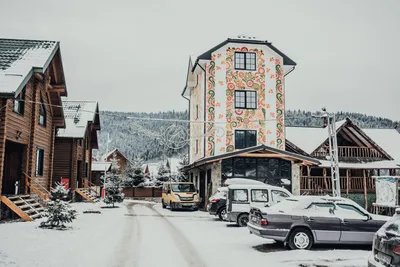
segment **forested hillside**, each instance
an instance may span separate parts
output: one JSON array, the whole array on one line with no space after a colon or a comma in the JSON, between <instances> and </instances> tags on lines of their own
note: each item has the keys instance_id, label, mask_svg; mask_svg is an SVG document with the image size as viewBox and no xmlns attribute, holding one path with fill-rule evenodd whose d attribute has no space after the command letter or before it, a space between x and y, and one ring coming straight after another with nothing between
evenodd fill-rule
<instances>
[{"instance_id":1,"label":"forested hillside","mask_svg":"<svg viewBox=\"0 0 400 267\"><path fill-rule=\"evenodd\" d=\"M186 130L188 123L182 121L187 120L188 114L186 111L180 112L173 111L154 113L130 113L120 112L102 111L100 115L101 119L101 128L99 144L100 150L96 156L102 155L106 152L107 134L111 135L110 136L109 150L117 148L124 152L130 158L137 156L147 160L158 159L165 156L169 157L181 155L187 152L188 136ZM364 115L364 114L341 112L336 115L338 121L348 117L355 123L362 128L395 128L400 129L400 123L383 118ZM312 113L305 111L292 111L290 110L286 112L286 126L309 126L318 127L322 126L322 120L319 118L313 118ZM153 120L145 120L150 117Z\"/></svg>"}]
</instances>

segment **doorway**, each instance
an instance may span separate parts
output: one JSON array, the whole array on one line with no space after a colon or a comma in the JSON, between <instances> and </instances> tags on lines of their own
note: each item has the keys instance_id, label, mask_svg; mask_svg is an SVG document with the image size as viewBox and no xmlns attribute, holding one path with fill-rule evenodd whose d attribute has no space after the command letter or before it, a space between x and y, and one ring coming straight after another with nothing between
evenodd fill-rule
<instances>
[{"instance_id":1,"label":"doorway","mask_svg":"<svg viewBox=\"0 0 400 267\"><path fill-rule=\"evenodd\" d=\"M82 161L78 161L77 166L77 188L81 188L83 187L82 178Z\"/></svg>"},{"instance_id":2,"label":"doorway","mask_svg":"<svg viewBox=\"0 0 400 267\"><path fill-rule=\"evenodd\" d=\"M24 149L24 145L12 142L7 141L5 148L5 153L3 173L2 190L1 195L14 195L16 190L16 182L18 182L18 194L24 191L23 184L24 184L21 178L22 172L22 158Z\"/></svg>"},{"instance_id":3,"label":"doorway","mask_svg":"<svg viewBox=\"0 0 400 267\"><path fill-rule=\"evenodd\" d=\"M205 182L206 176L204 171L200 171L200 175L199 192L201 200L201 206L203 206L205 202L205 184L206 184Z\"/></svg>"}]
</instances>

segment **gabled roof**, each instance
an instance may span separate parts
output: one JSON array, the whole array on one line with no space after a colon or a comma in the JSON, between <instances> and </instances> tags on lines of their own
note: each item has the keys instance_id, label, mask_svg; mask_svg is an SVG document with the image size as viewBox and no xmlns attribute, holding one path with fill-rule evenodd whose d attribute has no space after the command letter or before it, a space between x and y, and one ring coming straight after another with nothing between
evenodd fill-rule
<instances>
[{"instance_id":1,"label":"gabled roof","mask_svg":"<svg viewBox=\"0 0 400 267\"><path fill-rule=\"evenodd\" d=\"M99 162L93 161L91 170L92 172L97 171L101 172L102 171L109 171L111 167L112 163L111 162L97 161Z\"/></svg>"},{"instance_id":2,"label":"gabled roof","mask_svg":"<svg viewBox=\"0 0 400 267\"><path fill-rule=\"evenodd\" d=\"M187 73L185 86L183 90L181 95L184 97L188 96L188 94L186 94L186 91L188 87L188 83L190 75L190 74L192 71L192 69L194 65L194 63L196 60L194 56L190 56L189 58L188 67Z\"/></svg>"},{"instance_id":3,"label":"gabled roof","mask_svg":"<svg viewBox=\"0 0 400 267\"><path fill-rule=\"evenodd\" d=\"M118 153L119 154L127 160L129 159L120 151L120 150L116 148L117 149L114 149L110 152L106 154L101 157L102 160L107 160L107 158L111 156L115 153Z\"/></svg>"},{"instance_id":4,"label":"gabled roof","mask_svg":"<svg viewBox=\"0 0 400 267\"><path fill-rule=\"evenodd\" d=\"M258 153L271 154L276 154L276 156L287 160L291 160L303 163L309 165L317 165L320 163L317 159L287 151L282 150L267 146L263 145L256 146L247 148L234 151L235 152L230 152L215 156L200 159L189 165L184 167L184 169L189 169L200 166L204 164L213 162L229 158L235 157L246 156L250 156L249 153L254 153L254 156L261 154Z\"/></svg>"},{"instance_id":5,"label":"gabled roof","mask_svg":"<svg viewBox=\"0 0 400 267\"><path fill-rule=\"evenodd\" d=\"M283 57L283 65L288 65L295 66L296 64L295 62L275 47L271 43L266 40L249 39L235 38L228 38L228 39L222 42L199 56L194 64L194 68L200 59L201 60L211 60L212 53L222 47L229 43L254 44L257 45L265 45L278 54ZM194 71L194 69L191 70Z\"/></svg>"},{"instance_id":6,"label":"gabled roof","mask_svg":"<svg viewBox=\"0 0 400 267\"><path fill-rule=\"evenodd\" d=\"M362 137L371 144L390 160L394 159L396 160L400 160L400 139L400 133L399 135L395 129L361 129L348 118L345 119L336 123L336 131L338 132L346 126L350 126ZM305 127L286 127L286 138L294 144L308 153L311 154L318 148L326 142L328 138L328 132L327 128Z\"/></svg>"},{"instance_id":7,"label":"gabled roof","mask_svg":"<svg viewBox=\"0 0 400 267\"><path fill-rule=\"evenodd\" d=\"M53 41L26 40L18 39L6 39L0 38L0 95L13 97L19 93L31 77L33 73L37 72L42 73L47 69L51 61L58 51L59 54L59 42Z\"/></svg>"},{"instance_id":8,"label":"gabled roof","mask_svg":"<svg viewBox=\"0 0 400 267\"><path fill-rule=\"evenodd\" d=\"M58 132L57 137L72 138L84 138L89 122L93 122L98 121L99 113L98 106L98 102L94 101L78 101L64 100L63 103L63 107L66 125L66 129L59 129Z\"/></svg>"}]
</instances>

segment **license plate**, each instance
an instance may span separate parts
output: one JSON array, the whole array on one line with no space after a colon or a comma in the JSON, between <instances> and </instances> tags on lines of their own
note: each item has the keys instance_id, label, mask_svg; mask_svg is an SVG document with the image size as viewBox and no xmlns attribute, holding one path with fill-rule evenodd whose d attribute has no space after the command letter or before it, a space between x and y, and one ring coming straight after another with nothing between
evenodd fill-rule
<instances>
[{"instance_id":1,"label":"license plate","mask_svg":"<svg viewBox=\"0 0 400 267\"><path fill-rule=\"evenodd\" d=\"M192 206L192 204L183 204L183 206Z\"/></svg>"},{"instance_id":2,"label":"license plate","mask_svg":"<svg viewBox=\"0 0 400 267\"><path fill-rule=\"evenodd\" d=\"M391 262L391 257L387 255L380 252L379 251L376 255L376 258L381 262L386 264L390 264Z\"/></svg>"}]
</instances>

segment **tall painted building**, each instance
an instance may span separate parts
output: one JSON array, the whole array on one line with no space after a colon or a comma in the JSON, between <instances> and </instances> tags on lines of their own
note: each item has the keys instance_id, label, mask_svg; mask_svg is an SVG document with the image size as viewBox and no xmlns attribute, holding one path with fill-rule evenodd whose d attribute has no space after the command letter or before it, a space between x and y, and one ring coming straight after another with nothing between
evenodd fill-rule
<instances>
[{"instance_id":1,"label":"tall painted building","mask_svg":"<svg viewBox=\"0 0 400 267\"><path fill-rule=\"evenodd\" d=\"M190 57L186 83L182 96L189 100L190 132L189 164L186 168L190 177L197 185L205 198L210 185L215 190L224 178L238 177L261 180L272 184L285 186L291 190L292 173L298 173L298 164L314 164L318 162L307 156L285 140L285 78L296 66L295 62L267 41L242 36L237 38L230 38L215 46L196 58ZM291 170L294 163L295 172Z\"/></svg>"}]
</instances>

